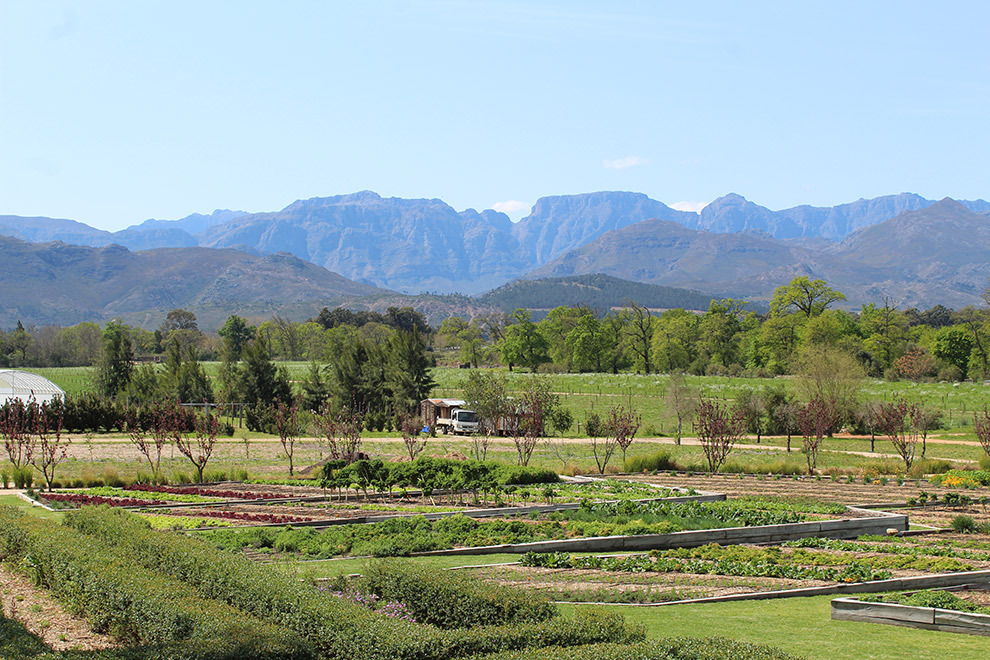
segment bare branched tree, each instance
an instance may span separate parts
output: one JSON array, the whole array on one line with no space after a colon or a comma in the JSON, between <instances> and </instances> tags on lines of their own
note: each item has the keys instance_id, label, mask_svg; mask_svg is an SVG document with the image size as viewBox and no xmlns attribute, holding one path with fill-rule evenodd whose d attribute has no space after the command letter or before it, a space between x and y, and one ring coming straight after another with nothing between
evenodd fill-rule
<instances>
[{"instance_id":1,"label":"bare branched tree","mask_svg":"<svg viewBox=\"0 0 990 660\"><path fill-rule=\"evenodd\" d=\"M294 399L289 403L279 401L273 411L273 422L285 455L289 462L289 470L291 476L294 472L294 449L300 433L298 414L298 402Z\"/></svg>"},{"instance_id":2,"label":"bare branched tree","mask_svg":"<svg viewBox=\"0 0 990 660\"><path fill-rule=\"evenodd\" d=\"M976 435L986 455L990 458L990 412L986 407L984 410L979 412L974 412L974 424Z\"/></svg>"},{"instance_id":3,"label":"bare branched tree","mask_svg":"<svg viewBox=\"0 0 990 660\"><path fill-rule=\"evenodd\" d=\"M220 413L218 407L211 411L209 407L205 407L204 414L196 417L195 428L195 438L190 438L185 432L181 424L177 425L174 436L177 449L190 460L197 472L198 483L202 483L204 479L204 470L211 457L215 447L221 424Z\"/></svg>"},{"instance_id":4,"label":"bare branched tree","mask_svg":"<svg viewBox=\"0 0 990 660\"><path fill-rule=\"evenodd\" d=\"M798 411L798 424L803 437L803 450L806 456L809 475L813 474L817 466L817 454L830 430L837 422L838 414L835 402L816 396Z\"/></svg>"},{"instance_id":5,"label":"bare branched tree","mask_svg":"<svg viewBox=\"0 0 990 660\"><path fill-rule=\"evenodd\" d=\"M713 399L702 398L696 409L696 427L709 467L709 473L715 473L722 467L735 444L744 432L744 419L738 411L734 413L730 411L728 407Z\"/></svg>"},{"instance_id":6,"label":"bare branched tree","mask_svg":"<svg viewBox=\"0 0 990 660\"><path fill-rule=\"evenodd\" d=\"M410 460L414 461L427 445L428 437L424 437L421 433L423 423L421 418L407 413L402 413L399 420L399 429L402 435Z\"/></svg>"},{"instance_id":7,"label":"bare branched tree","mask_svg":"<svg viewBox=\"0 0 990 660\"><path fill-rule=\"evenodd\" d=\"M685 375L681 371L671 375L668 384L665 398L668 409L673 413L677 421L675 440L676 445L681 445L683 425L691 422L698 403L698 395L696 391L688 386Z\"/></svg>"},{"instance_id":8,"label":"bare branched tree","mask_svg":"<svg viewBox=\"0 0 990 660\"><path fill-rule=\"evenodd\" d=\"M61 399L55 398L51 403L45 402L40 405L34 402L31 403L33 424L33 431L36 441L29 448L29 463L41 472L45 479L48 490L52 491L52 484L57 466L67 458L67 450L72 439L62 435L64 414Z\"/></svg>"},{"instance_id":9,"label":"bare branched tree","mask_svg":"<svg viewBox=\"0 0 990 660\"><path fill-rule=\"evenodd\" d=\"M937 429L942 425L942 411L922 404L917 404L911 408L911 421L913 428L921 434L922 446L921 457L926 458L927 440L927 436L929 432Z\"/></svg>"},{"instance_id":10,"label":"bare branched tree","mask_svg":"<svg viewBox=\"0 0 990 660\"><path fill-rule=\"evenodd\" d=\"M150 429L145 429L135 414L128 413L125 422L129 438L149 462L154 479L157 483L160 478L160 466L161 458L164 448L171 442L173 435L173 430L179 423L179 412L175 404L169 401L159 400L152 404L150 424Z\"/></svg>"},{"instance_id":11,"label":"bare branched tree","mask_svg":"<svg viewBox=\"0 0 990 660\"><path fill-rule=\"evenodd\" d=\"M918 434L910 423L914 406L901 400L893 403L880 403L878 407L878 427L881 431L891 442L897 452L904 462L906 472L910 470L915 457Z\"/></svg>"},{"instance_id":12,"label":"bare branched tree","mask_svg":"<svg viewBox=\"0 0 990 660\"><path fill-rule=\"evenodd\" d=\"M3 440L5 450L11 462L15 468L19 469L27 465L32 441L29 431L28 408L20 398L14 398L7 401L0 409L0 436Z\"/></svg>"},{"instance_id":13,"label":"bare branched tree","mask_svg":"<svg viewBox=\"0 0 990 660\"><path fill-rule=\"evenodd\" d=\"M479 460L486 460L491 438L506 428L513 408L508 393L508 386L506 377L498 372L473 370L469 375L464 391L464 397L471 409L475 411L479 418L480 433L472 435L474 459Z\"/></svg>"},{"instance_id":14,"label":"bare branched tree","mask_svg":"<svg viewBox=\"0 0 990 660\"><path fill-rule=\"evenodd\" d=\"M626 410L622 405L611 407L607 413L605 424L609 434L614 437L618 448L622 451L623 463L625 463L627 450L633 442L642 421L642 417L631 410Z\"/></svg>"},{"instance_id":15,"label":"bare branched tree","mask_svg":"<svg viewBox=\"0 0 990 660\"><path fill-rule=\"evenodd\" d=\"M361 437L363 422L361 414L348 408L344 408L335 414L329 399L319 411L314 411L313 418L316 429L327 442L331 459L342 460L349 464L357 460L360 453Z\"/></svg>"}]
</instances>

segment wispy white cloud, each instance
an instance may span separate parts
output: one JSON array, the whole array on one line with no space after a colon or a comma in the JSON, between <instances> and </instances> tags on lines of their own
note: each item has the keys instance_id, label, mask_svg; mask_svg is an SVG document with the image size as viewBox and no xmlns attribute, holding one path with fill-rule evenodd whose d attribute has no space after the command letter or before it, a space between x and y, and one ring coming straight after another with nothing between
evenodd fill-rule
<instances>
[{"instance_id":1,"label":"wispy white cloud","mask_svg":"<svg viewBox=\"0 0 990 660\"><path fill-rule=\"evenodd\" d=\"M491 207L495 210L510 215L516 214L520 212L529 210L530 206L528 203L516 200L507 200L494 203Z\"/></svg>"},{"instance_id":2,"label":"wispy white cloud","mask_svg":"<svg viewBox=\"0 0 990 660\"><path fill-rule=\"evenodd\" d=\"M607 159L603 161L603 167L610 169L616 169L620 170L635 167L644 166L649 164L649 160L639 156L628 156L623 158L613 159Z\"/></svg>"},{"instance_id":3,"label":"wispy white cloud","mask_svg":"<svg viewBox=\"0 0 990 660\"><path fill-rule=\"evenodd\" d=\"M709 202L682 201L670 204L670 207L676 210L700 213L703 208L707 206Z\"/></svg>"}]
</instances>

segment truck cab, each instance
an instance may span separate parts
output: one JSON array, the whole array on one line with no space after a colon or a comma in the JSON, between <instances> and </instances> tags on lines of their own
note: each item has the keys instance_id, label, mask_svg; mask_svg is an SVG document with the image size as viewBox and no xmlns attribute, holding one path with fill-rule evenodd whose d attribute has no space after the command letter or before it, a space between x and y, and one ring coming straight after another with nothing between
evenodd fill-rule
<instances>
[{"instance_id":1,"label":"truck cab","mask_svg":"<svg viewBox=\"0 0 990 660\"><path fill-rule=\"evenodd\" d=\"M479 422L477 412L468 409L454 408L451 412L450 421L450 429L454 434L463 435L474 433L478 431Z\"/></svg>"}]
</instances>

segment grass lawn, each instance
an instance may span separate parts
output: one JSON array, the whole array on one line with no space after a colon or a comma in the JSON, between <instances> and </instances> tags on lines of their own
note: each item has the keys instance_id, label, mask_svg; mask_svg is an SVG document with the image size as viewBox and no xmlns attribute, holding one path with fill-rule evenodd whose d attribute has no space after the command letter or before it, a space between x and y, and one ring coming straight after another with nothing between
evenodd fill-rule
<instances>
[{"instance_id":1,"label":"grass lawn","mask_svg":"<svg viewBox=\"0 0 990 660\"><path fill-rule=\"evenodd\" d=\"M970 660L982 660L987 657L990 643L983 637L856 622L832 621L830 617L830 595L821 597L652 607L607 606L627 616L627 620L644 624L650 637L688 636L697 637L719 635L746 642L768 644L812 660Z\"/></svg>"},{"instance_id":2,"label":"grass lawn","mask_svg":"<svg viewBox=\"0 0 990 660\"><path fill-rule=\"evenodd\" d=\"M61 520L62 513L50 512L40 507L31 505L15 495L10 495L0 495L0 505L11 506L25 511L32 515L49 520Z\"/></svg>"}]
</instances>

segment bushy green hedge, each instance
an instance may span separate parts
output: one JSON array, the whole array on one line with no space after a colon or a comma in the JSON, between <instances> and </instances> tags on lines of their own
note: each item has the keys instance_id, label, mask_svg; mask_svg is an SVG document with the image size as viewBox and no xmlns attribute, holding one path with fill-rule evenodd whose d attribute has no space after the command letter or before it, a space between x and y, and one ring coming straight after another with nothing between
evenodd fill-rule
<instances>
[{"instance_id":1,"label":"bushy green hedge","mask_svg":"<svg viewBox=\"0 0 990 660\"><path fill-rule=\"evenodd\" d=\"M461 572L443 571L405 561L380 560L370 564L364 572L361 587L361 591L374 593L385 599L404 603L409 607L417 621L448 629L500 624L531 623L549 620L558 615L558 608L545 596L531 593L515 588L485 582Z\"/></svg>"},{"instance_id":2,"label":"bushy green hedge","mask_svg":"<svg viewBox=\"0 0 990 660\"><path fill-rule=\"evenodd\" d=\"M484 660L799 660L797 656L790 655L774 647L740 642L720 637L705 638L664 638L631 645L601 644L570 648L547 648L536 651L514 651L489 656Z\"/></svg>"},{"instance_id":3,"label":"bushy green hedge","mask_svg":"<svg viewBox=\"0 0 990 660\"><path fill-rule=\"evenodd\" d=\"M66 516L66 523L97 539L115 544L135 561L193 586L205 597L222 601L298 632L313 643L321 657L327 660L436 660L538 646L566 646L604 642L628 642L643 639L642 630L627 628L622 617L614 614L582 613L572 620L559 618L537 623L444 630L389 617L286 578L268 568L254 563L244 557L218 553L215 547L198 540L155 532L137 517L117 509L87 507Z\"/></svg>"},{"instance_id":4,"label":"bushy green hedge","mask_svg":"<svg viewBox=\"0 0 990 660\"><path fill-rule=\"evenodd\" d=\"M71 611L87 616L95 630L108 633L132 645L153 646L172 657L218 660L252 659L261 660L307 660L314 656L310 645L293 632L250 616L223 603L204 598L191 588L154 570L142 567L126 559L127 549L120 550L66 527L28 516L10 507L0 506L0 558L18 561L41 586L51 591Z\"/></svg>"}]
</instances>

